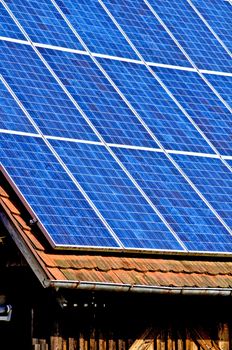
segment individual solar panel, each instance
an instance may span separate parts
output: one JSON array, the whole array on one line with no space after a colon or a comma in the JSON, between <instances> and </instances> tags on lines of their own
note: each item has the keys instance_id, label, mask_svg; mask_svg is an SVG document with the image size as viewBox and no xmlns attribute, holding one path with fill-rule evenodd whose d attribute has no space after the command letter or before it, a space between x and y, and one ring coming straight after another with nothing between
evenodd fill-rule
<instances>
[{"instance_id":1,"label":"individual solar panel","mask_svg":"<svg viewBox=\"0 0 232 350\"><path fill-rule=\"evenodd\" d=\"M232 227L232 179L231 172L219 159L203 157L193 156L173 155L173 157L182 168L192 181L198 188L208 201L220 215L222 217L229 227Z\"/></svg>"},{"instance_id":2,"label":"individual solar panel","mask_svg":"<svg viewBox=\"0 0 232 350\"><path fill-rule=\"evenodd\" d=\"M137 59L137 56L110 18L101 6L99 2L95 0L81 0L77 1L67 0L63 1L59 0L56 2L67 18L92 52L128 58Z\"/></svg>"},{"instance_id":3,"label":"individual solar panel","mask_svg":"<svg viewBox=\"0 0 232 350\"><path fill-rule=\"evenodd\" d=\"M145 60L153 62L167 64L183 66L190 66L190 64L186 58L170 37L151 12L143 1L137 0L124 0L123 2L120 0L105 0L104 3L108 8L114 17Z\"/></svg>"},{"instance_id":4,"label":"individual solar panel","mask_svg":"<svg viewBox=\"0 0 232 350\"><path fill-rule=\"evenodd\" d=\"M184 250L178 242L137 189L108 151L104 146L85 144L52 140L51 143L90 198L113 229L117 236L126 248L137 248L177 250Z\"/></svg>"},{"instance_id":5,"label":"individual solar panel","mask_svg":"<svg viewBox=\"0 0 232 350\"><path fill-rule=\"evenodd\" d=\"M173 94L204 133L221 154L226 155L232 155L232 136L231 138L232 122L231 114L229 111L214 93L197 73L193 72L155 67L154 69Z\"/></svg>"},{"instance_id":6,"label":"individual solar panel","mask_svg":"<svg viewBox=\"0 0 232 350\"><path fill-rule=\"evenodd\" d=\"M232 109L232 76L226 76L211 74L205 74L205 76L209 82L213 85L223 98L231 107Z\"/></svg>"},{"instance_id":7,"label":"individual solar panel","mask_svg":"<svg viewBox=\"0 0 232 350\"><path fill-rule=\"evenodd\" d=\"M0 5L0 36L5 37L18 39L23 40L25 40L25 38L23 34L22 34L20 30L14 22L2 4L1 2Z\"/></svg>"},{"instance_id":8,"label":"individual solar panel","mask_svg":"<svg viewBox=\"0 0 232 350\"><path fill-rule=\"evenodd\" d=\"M0 134L0 150L1 160L3 165L31 207L35 212L39 220L48 232L53 244L63 246L67 245L84 246L118 247L118 245L80 192L68 176L49 149L45 144L42 139L15 135Z\"/></svg>"},{"instance_id":9,"label":"individual solar panel","mask_svg":"<svg viewBox=\"0 0 232 350\"><path fill-rule=\"evenodd\" d=\"M186 0L174 0L170 1L166 0L151 0L149 1L153 8L164 22L172 33L182 46L198 68L219 71L231 72L232 66L231 58L195 12Z\"/></svg>"},{"instance_id":10,"label":"individual solar panel","mask_svg":"<svg viewBox=\"0 0 232 350\"><path fill-rule=\"evenodd\" d=\"M4 77L39 127L44 134L53 136L68 137L96 141L98 140L94 133L68 97L30 46L8 42L0 41L0 47L1 61L0 63L1 71Z\"/></svg>"},{"instance_id":11,"label":"individual solar panel","mask_svg":"<svg viewBox=\"0 0 232 350\"><path fill-rule=\"evenodd\" d=\"M20 0L16 1L6 0L6 3L24 29L30 37L33 42L46 44L65 47L83 50L83 48L62 17L53 5L50 0L42 0L38 1L30 0Z\"/></svg>"},{"instance_id":12,"label":"individual solar panel","mask_svg":"<svg viewBox=\"0 0 232 350\"><path fill-rule=\"evenodd\" d=\"M147 69L144 65L105 59L98 59L98 60L120 89L135 109L143 119L143 120L159 140L165 148L170 149L186 151L212 152L211 148L175 103L158 82Z\"/></svg>"},{"instance_id":13,"label":"individual solar panel","mask_svg":"<svg viewBox=\"0 0 232 350\"><path fill-rule=\"evenodd\" d=\"M0 129L3 129L15 131L29 132L36 133L35 129L34 128L20 108L14 99L4 85L0 79Z\"/></svg>"},{"instance_id":14,"label":"individual solar panel","mask_svg":"<svg viewBox=\"0 0 232 350\"><path fill-rule=\"evenodd\" d=\"M190 251L215 251L224 252L228 250L228 246L232 251L232 237L212 212L188 183L164 154L149 151L126 149L118 149L114 148L115 153L136 180L141 187L159 210L187 248Z\"/></svg>"},{"instance_id":15,"label":"individual solar panel","mask_svg":"<svg viewBox=\"0 0 232 350\"><path fill-rule=\"evenodd\" d=\"M157 147L157 144L153 141L151 137L135 116L92 60L88 57L81 55L68 52L55 51L47 49L40 49L40 51L75 99L91 121L103 137L106 142L151 147Z\"/></svg>"},{"instance_id":16,"label":"individual solar panel","mask_svg":"<svg viewBox=\"0 0 232 350\"><path fill-rule=\"evenodd\" d=\"M207 21L210 26L223 41L231 51L232 49L232 30L231 32L232 24L232 7L229 1L223 1L217 0L212 3L206 0L192 0L192 2L204 17Z\"/></svg>"}]
</instances>

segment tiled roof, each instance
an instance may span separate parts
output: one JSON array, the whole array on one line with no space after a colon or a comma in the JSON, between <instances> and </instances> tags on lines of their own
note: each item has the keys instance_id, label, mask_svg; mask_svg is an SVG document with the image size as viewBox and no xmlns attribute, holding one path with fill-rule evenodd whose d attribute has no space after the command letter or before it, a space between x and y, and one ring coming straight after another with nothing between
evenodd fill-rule
<instances>
[{"instance_id":1,"label":"tiled roof","mask_svg":"<svg viewBox=\"0 0 232 350\"><path fill-rule=\"evenodd\" d=\"M232 289L232 263L229 259L214 257L216 258L209 257L208 260L204 257L174 256L161 257L157 255L152 256L142 255L135 255L133 256L110 253L85 253L76 251L54 250L41 242L45 241L38 234L33 231L33 227L28 226L18 208L4 189L0 186L0 208L5 213L7 218L13 225L17 233L20 237L34 259L43 271L48 281L75 282L78 284L83 282L92 283L138 286L175 289L176 288L198 288L206 289L210 288L223 289Z\"/></svg>"}]
</instances>

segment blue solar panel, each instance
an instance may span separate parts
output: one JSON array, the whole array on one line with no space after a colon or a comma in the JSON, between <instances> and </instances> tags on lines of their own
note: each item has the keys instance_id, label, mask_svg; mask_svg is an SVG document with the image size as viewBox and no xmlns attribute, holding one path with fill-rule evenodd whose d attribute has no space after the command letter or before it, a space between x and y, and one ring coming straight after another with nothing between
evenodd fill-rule
<instances>
[{"instance_id":1,"label":"blue solar panel","mask_svg":"<svg viewBox=\"0 0 232 350\"><path fill-rule=\"evenodd\" d=\"M126 40L100 5L98 1L94 0L81 0L77 1L67 0L63 1L59 0L57 3L65 15L92 52L116 56L136 59L137 56L129 45Z\"/></svg>"},{"instance_id":2,"label":"blue solar panel","mask_svg":"<svg viewBox=\"0 0 232 350\"><path fill-rule=\"evenodd\" d=\"M140 248L182 250L182 248L163 223L133 184L104 146L83 144L60 141L52 141L51 143L81 185L104 217L113 229L123 244L127 248Z\"/></svg>"},{"instance_id":3,"label":"blue solar panel","mask_svg":"<svg viewBox=\"0 0 232 350\"><path fill-rule=\"evenodd\" d=\"M10 9L16 17L27 33L32 41L39 43L47 44L78 49L84 50L83 48L62 17L53 5L50 0L41 0L37 1L31 0L19 0L15 1L7 0L5 2L7 3Z\"/></svg>"},{"instance_id":4,"label":"blue solar panel","mask_svg":"<svg viewBox=\"0 0 232 350\"><path fill-rule=\"evenodd\" d=\"M220 71L231 72L232 66L231 58L195 12L186 0L174 0L170 1L166 0L150 0L149 2L164 22L175 37L186 51L191 58L199 68Z\"/></svg>"},{"instance_id":5,"label":"blue solar panel","mask_svg":"<svg viewBox=\"0 0 232 350\"><path fill-rule=\"evenodd\" d=\"M105 5L115 17L111 18L97 0L57 0L58 5L72 25L116 85L116 89L86 52L80 53L69 49L85 50L82 45L51 0L5 0L8 5L33 42L64 47L59 49L40 47L39 51L52 67L54 75L48 68L29 42L23 44L13 42L17 39L27 40L0 2L0 37L9 39L0 41L0 148L0 162L9 175L36 217L53 247L150 250L189 252L232 253L232 236L229 231L232 226L232 179L230 171L201 134L201 129L221 155L232 157L232 118L227 108L197 73L188 69L191 64L145 2L137 0L103 0ZM202 72L228 104L232 104L232 78L227 72L231 73L232 65L230 56L186 0L149 0L152 6L197 66L201 69L222 72ZM205 0L192 0L202 14L228 48L232 47L230 4L226 1L210 4ZM146 61L157 63L151 67L185 110L186 115L138 57L114 22L114 18ZM159 147L155 138L171 153L173 158L206 199L208 205L177 169ZM44 136L39 135L11 94L11 88ZM102 139L109 144L117 160L103 144ZM162 68L163 64L179 66L180 69ZM232 159L226 162L232 167ZM50 148L45 138L50 140ZM8 90L4 81L10 86Z\"/></svg>"},{"instance_id":6,"label":"blue solar panel","mask_svg":"<svg viewBox=\"0 0 232 350\"><path fill-rule=\"evenodd\" d=\"M46 59L67 88L72 95L107 142L152 147L157 147L156 143L152 139L145 129L136 118L135 116L101 72L92 60L88 57L67 52L56 51L45 49L40 49L40 51Z\"/></svg>"},{"instance_id":7,"label":"blue solar panel","mask_svg":"<svg viewBox=\"0 0 232 350\"><path fill-rule=\"evenodd\" d=\"M3 165L19 189L34 211L56 245L98 246L117 247L117 244L78 189L73 183L43 141L39 138L12 135L0 134L0 154Z\"/></svg>"},{"instance_id":8,"label":"blue solar panel","mask_svg":"<svg viewBox=\"0 0 232 350\"><path fill-rule=\"evenodd\" d=\"M223 155L232 155L232 139L231 135L232 125L232 121L231 114L224 105L197 73L193 72L169 69L154 67L155 70L177 99L217 149Z\"/></svg>"},{"instance_id":9,"label":"blue solar panel","mask_svg":"<svg viewBox=\"0 0 232 350\"><path fill-rule=\"evenodd\" d=\"M212 74L205 74L205 76L209 82L213 85L227 103L232 107L232 76L224 76Z\"/></svg>"},{"instance_id":10,"label":"blue solar panel","mask_svg":"<svg viewBox=\"0 0 232 350\"><path fill-rule=\"evenodd\" d=\"M217 211L227 224L228 226L232 227L232 178L230 170L218 159L202 157L189 156L177 155L172 155L177 162L183 169L189 177L202 193L209 202Z\"/></svg>"},{"instance_id":11,"label":"blue solar panel","mask_svg":"<svg viewBox=\"0 0 232 350\"><path fill-rule=\"evenodd\" d=\"M201 13L207 21L210 26L223 41L231 51L232 49L232 30L231 32L232 24L232 7L229 1L220 1L218 0L213 2L213 3L207 0L192 0L192 2Z\"/></svg>"},{"instance_id":12,"label":"blue solar panel","mask_svg":"<svg viewBox=\"0 0 232 350\"><path fill-rule=\"evenodd\" d=\"M227 251L229 246L232 251L232 237L208 207L204 204L200 198L167 158L164 154L147 151L143 151L123 149L114 149L114 151L119 158L162 214L170 225L173 228L187 248L191 251Z\"/></svg>"},{"instance_id":13,"label":"blue solar panel","mask_svg":"<svg viewBox=\"0 0 232 350\"><path fill-rule=\"evenodd\" d=\"M34 128L20 108L14 99L8 91L0 79L0 129L15 130L25 132L31 132L35 133L36 132Z\"/></svg>"},{"instance_id":14,"label":"blue solar panel","mask_svg":"<svg viewBox=\"0 0 232 350\"><path fill-rule=\"evenodd\" d=\"M0 42L0 46L1 62L0 61L1 72L13 90L41 129L44 134L90 140L98 140L93 132L75 107L52 76L45 66L30 46L8 42Z\"/></svg>"},{"instance_id":15,"label":"blue solar panel","mask_svg":"<svg viewBox=\"0 0 232 350\"><path fill-rule=\"evenodd\" d=\"M13 20L3 6L1 2L0 4L0 36L18 39L25 40L25 38L23 34L22 34L20 30L14 22Z\"/></svg>"},{"instance_id":16,"label":"blue solar panel","mask_svg":"<svg viewBox=\"0 0 232 350\"><path fill-rule=\"evenodd\" d=\"M212 152L211 148L173 101L144 65L117 61L106 59L98 59L104 68L109 74L118 86L152 131L162 143L165 148L179 150L205 152Z\"/></svg>"},{"instance_id":17,"label":"blue solar panel","mask_svg":"<svg viewBox=\"0 0 232 350\"><path fill-rule=\"evenodd\" d=\"M123 2L120 0L106 0L104 2L117 21L145 60L159 63L183 66L190 66L190 64L183 54L157 20L143 1L137 0L124 0Z\"/></svg>"}]
</instances>

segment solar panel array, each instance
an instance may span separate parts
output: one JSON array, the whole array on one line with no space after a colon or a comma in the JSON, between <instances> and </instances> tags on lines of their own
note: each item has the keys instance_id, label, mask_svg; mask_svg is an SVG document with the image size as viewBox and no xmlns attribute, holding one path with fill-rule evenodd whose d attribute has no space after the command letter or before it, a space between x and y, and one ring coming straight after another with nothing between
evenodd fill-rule
<instances>
[{"instance_id":1,"label":"solar panel array","mask_svg":"<svg viewBox=\"0 0 232 350\"><path fill-rule=\"evenodd\" d=\"M2 171L12 182L53 247L100 249L212 253L232 253L232 56L232 5L230 1L217 0L212 3L205 0L43 0L39 1L25 0L0 0L0 154Z\"/></svg>"}]
</instances>

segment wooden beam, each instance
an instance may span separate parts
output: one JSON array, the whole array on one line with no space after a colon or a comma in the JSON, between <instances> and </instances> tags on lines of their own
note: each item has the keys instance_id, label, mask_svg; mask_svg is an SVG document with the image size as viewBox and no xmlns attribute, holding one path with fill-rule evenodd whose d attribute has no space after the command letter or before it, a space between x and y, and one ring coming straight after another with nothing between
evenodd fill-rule
<instances>
[{"instance_id":1,"label":"wooden beam","mask_svg":"<svg viewBox=\"0 0 232 350\"><path fill-rule=\"evenodd\" d=\"M143 332L139 338L140 339L136 339L132 345L130 346L129 350L153 350L154 348L154 341L155 333L153 329L152 328L148 328Z\"/></svg>"}]
</instances>

